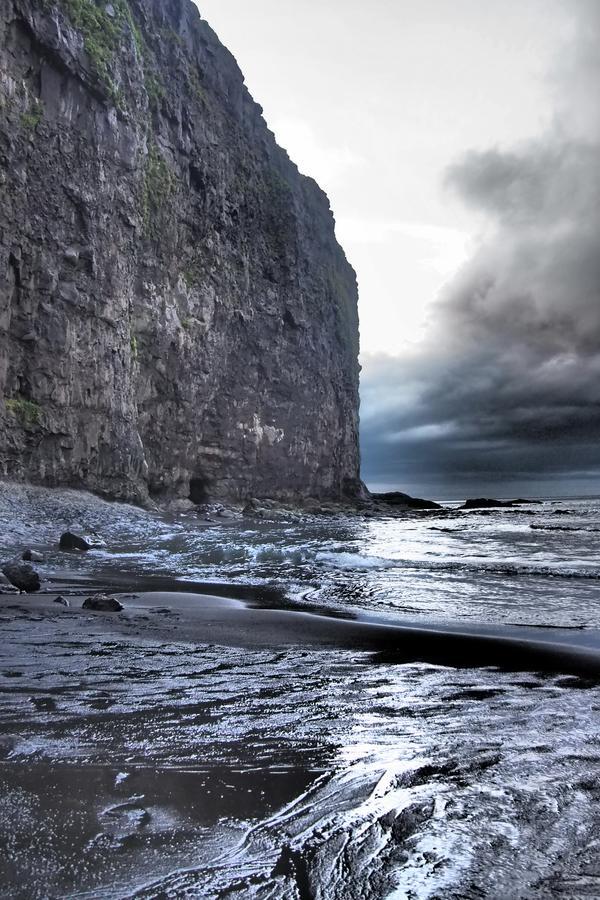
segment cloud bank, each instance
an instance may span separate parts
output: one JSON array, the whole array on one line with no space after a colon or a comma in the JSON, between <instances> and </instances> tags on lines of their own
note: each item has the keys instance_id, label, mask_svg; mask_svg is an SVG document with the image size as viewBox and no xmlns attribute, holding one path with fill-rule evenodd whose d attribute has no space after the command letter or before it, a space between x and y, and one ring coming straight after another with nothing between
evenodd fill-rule
<instances>
[{"instance_id":1,"label":"cloud bank","mask_svg":"<svg viewBox=\"0 0 600 900\"><path fill-rule=\"evenodd\" d=\"M483 152L470 151L448 168L444 182L463 202L486 217L487 226L476 250L433 305L424 341L402 356L369 355L363 360L362 417L364 478L373 485L436 489L459 495L495 485L499 494L513 486L543 481L559 493L600 484L600 105L596 99L599 70L600 4L581 0L572 6L576 14L574 38L552 77L555 94L555 118L549 130L537 139L509 150L493 148Z\"/></svg>"}]
</instances>

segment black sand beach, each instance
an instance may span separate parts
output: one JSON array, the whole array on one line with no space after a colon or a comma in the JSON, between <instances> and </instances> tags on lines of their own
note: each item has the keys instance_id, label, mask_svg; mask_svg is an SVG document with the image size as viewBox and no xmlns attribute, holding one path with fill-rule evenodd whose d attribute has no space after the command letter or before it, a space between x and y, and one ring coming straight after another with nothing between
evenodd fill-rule
<instances>
[{"instance_id":1,"label":"black sand beach","mask_svg":"<svg viewBox=\"0 0 600 900\"><path fill-rule=\"evenodd\" d=\"M226 647L249 648L297 647L302 648L337 647L352 650L385 653L387 662L419 662L456 667L489 666L511 671L544 671L600 678L600 646L593 636L583 637L576 631L561 630L560 635L541 629L518 629L436 624L428 627L414 623L381 624L362 620L307 613L297 610L253 607L237 597L194 592L189 585L173 581L172 590L114 593L125 605L121 612L95 611L81 607L90 592L36 594L2 603L4 617L36 614L47 619L65 618L71 633L91 629L125 634L132 640L143 639L192 643L208 643ZM236 593L236 586L222 586L222 592ZM55 601L57 597L68 598L69 607Z\"/></svg>"},{"instance_id":2,"label":"black sand beach","mask_svg":"<svg viewBox=\"0 0 600 900\"><path fill-rule=\"evenodd\" d=\"M224 527L190 517L159 516L82 495L26 489L5 502L4 557L13 560L27 545L40 554L41 592L0 596L0 897L160 898L378 900L383 897L458 898L483 895L511 900L594 895L600 755L597 751L600 695L595 551L597 512L568 513L571 532L531 531L529 510L448 515L443 511L381 521L329 517L269 522L244 519ZM56 533L78 524L103 536L104 544L83 554L61 552ZM81 607L100 591L120 601L123 610L103 613ZM554 506L537 514L536 522L554 522ZM545 555L529 567L522 547ZM422 560L410 561L417 539L422 541ZM392 554L405 545L409 552L399 561ZM560 562L570 540L569 563ZM473 550L487 551L482 565Z\"/></svg>"}]
</instances>

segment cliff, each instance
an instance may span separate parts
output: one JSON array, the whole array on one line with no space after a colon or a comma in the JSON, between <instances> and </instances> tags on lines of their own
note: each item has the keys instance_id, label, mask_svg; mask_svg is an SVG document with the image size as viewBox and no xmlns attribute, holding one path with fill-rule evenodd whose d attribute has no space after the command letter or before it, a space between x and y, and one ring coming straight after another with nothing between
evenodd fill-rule
<instances>
[{"instance_id":1,"label":"cliff","mask_svg":"<svg viewBox=\"0 0 600 900\"><path fill-rule=\"evenodd\" d=\"M168 496L244 498L251 495L287 498L299 496L340 497L358 487L358 334L356 277L336 241L328 200L314 181L301 175L269 131L235 61L188 0L2 0L0 20L0 475L51 485L80 485L109 496L139 500Z\"/></svg>"}]
</instances>

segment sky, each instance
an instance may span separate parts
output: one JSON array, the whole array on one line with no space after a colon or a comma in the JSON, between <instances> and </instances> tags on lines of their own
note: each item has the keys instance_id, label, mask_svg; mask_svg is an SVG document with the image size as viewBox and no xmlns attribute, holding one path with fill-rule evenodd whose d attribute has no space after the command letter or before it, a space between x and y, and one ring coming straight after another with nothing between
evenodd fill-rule
<instances>
[{"instance_id":1,"label":"sky","mask_svg":"<svg viewBox=\"0 0 600 900\"><path fill-rule=\"evenodd\" d=\"M200 12L235 56L270 128L302 172L315 178L330 197L337 235L358 275L361 340L361 441L363 478L372 490L396 489L433 497L600 494L600 104L595 96L600 79L600 0L369 0L253 0L197 0Z\"/></svg>"}]
</instances>

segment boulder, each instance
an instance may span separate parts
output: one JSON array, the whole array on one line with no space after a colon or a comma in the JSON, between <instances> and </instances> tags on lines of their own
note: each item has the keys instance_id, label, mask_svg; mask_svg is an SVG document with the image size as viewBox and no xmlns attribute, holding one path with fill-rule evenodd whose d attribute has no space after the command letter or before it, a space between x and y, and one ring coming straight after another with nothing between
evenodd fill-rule
<instances>
[{"instance_id":1,"label":"boulder","mask_svg":"<svg viewBox=\"0 0 600 900\"><path fill-rule=\"evenodd\" d=\"M100 593L86 598L82 604L82 608L96 611L111 612L118 612L124 609L123 605L115 598L105 594Z\"/></svg>"},{"instance_id":2,"label":"boulder","mask_svg":"<svg viewBox=\"0 0 600 900\"><path fill-rule=\"evenodd\" d=\"M25 549L22 555L22 559L26 561L43 562L43 555L36 551L28 548L29 549Z\"/></svg>"},{"instance_id":3,"label":"boulder","mask_svg":"<svg viewBox=\"0 0 600 900\"><path fill-rule=\"evenodd\" d=\"M2 572L11 583L21 591L30 592L34 592L39 590L41 586L40 578L37 572L29 565L25 563L10 563L2 567Z\"/></svg>"},{"instance_id":4,"label":"boulder","mask_svg":"<svg viewBox=\"0 0 600 900\"><path fill-rule=\"evenodd\" d=\"M70 601L62 596L58 595L60 596L55 597L53 602L58 603L66 607L70 607Z\"/></svg>"},{"instance_id":5,"label":"boulder","mask_svg":"<svg viewBox=\"0 0 600 900\"><path fill-rule=\"evenodd\" d=\"M0 572L0 593L18 593L18 588L15 587L4 574L3 572Z\"/></svg>"},{"instance_id":6,"label":"boulder","mask_svg":"<svg viewBox=\"0 0 600 900\"><path fill-rule=\"evenodd\" d=\"M86 551L90 549L92 545L85 539L69 531L67 531L61 535L59 543L59 549L69 551L73 550Z\"/></svg>"}]
</instances>

